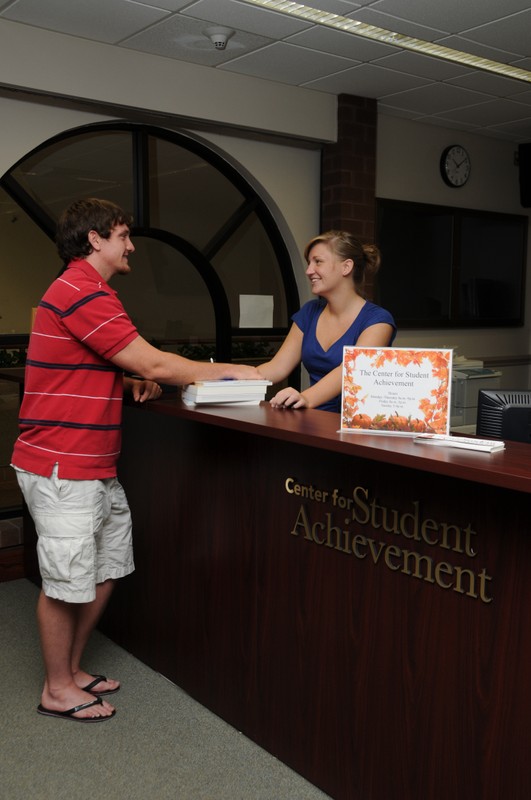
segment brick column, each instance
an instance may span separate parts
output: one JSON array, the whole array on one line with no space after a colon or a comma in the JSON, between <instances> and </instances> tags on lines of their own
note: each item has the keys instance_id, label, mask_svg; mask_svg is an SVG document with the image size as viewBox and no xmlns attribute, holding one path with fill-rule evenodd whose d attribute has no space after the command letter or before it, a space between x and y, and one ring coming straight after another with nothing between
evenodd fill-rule
<instances>
[{"instance_id":1,"label":"brick column","mask_svg":"<svg viewBox=\"0 0 531 800\"><path fill-rule=\"evenodd\" d=\"M374 242L375 233L376 136L377 120L377 105L376 100L341 94L338 98L338 143L324 146L322 156L321 231L332 229L341 229L349 231L363 242Z\"/></svg>"}]
</instances>

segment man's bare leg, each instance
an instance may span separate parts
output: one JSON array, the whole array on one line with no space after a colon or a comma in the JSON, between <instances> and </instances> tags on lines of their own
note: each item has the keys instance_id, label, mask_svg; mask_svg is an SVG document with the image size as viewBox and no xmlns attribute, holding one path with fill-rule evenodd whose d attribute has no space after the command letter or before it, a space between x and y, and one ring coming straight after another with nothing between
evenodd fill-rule
<instances>
[{"instance_id":1,"label":"man's bare leg","mask_svg":"<svg viewBox=\"0 0 531 800\"><path fill-rule=\"evenodd\" d=\"M45 667L45 681L41 701L43 707L55 711L65 711L94 700L94 696L78 687L75 682L72 671L72 656L81 607L87 604L72 604L50 598L41 592L37 607L37 613L42 651ZM110 716L115 709L104 700L101 704L95 705L77 712L74 716L82 718L93 717Z\"/></svg>"},{"instance_id":2,"label":"man's bare leg","mask_svg":"<svg viewBox=\"0 0 531 800\"><path fill-rule=\"evenodd\" d=\"M92 681L94 676L81 669L81 663L85 649L91 634L105 609L114 588L115 580L108 580L96 585L96 597L93 602L79 605L78 617L73 642L71 667L75 682L79 688L86 686ZM119 682L110 678L107 682L99 682L93 691L110 692L119 688Z\"/></svg>"}]
</instances>

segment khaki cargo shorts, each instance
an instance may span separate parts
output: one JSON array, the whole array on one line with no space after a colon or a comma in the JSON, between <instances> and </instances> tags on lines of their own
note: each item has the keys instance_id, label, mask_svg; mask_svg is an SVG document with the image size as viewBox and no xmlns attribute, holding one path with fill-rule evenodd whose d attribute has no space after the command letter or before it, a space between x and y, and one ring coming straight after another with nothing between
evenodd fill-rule
<instances>
[{"instance_id":1,"label":"khaki cargo shorts","mask_svg":"<svg viewBox=\"0 0 531 800\"><path fill-rule=\"evenodd\" d=\"M69 480L57 478L57 464L50 478L27 472L16 468L17 478L38 534L37 550L43 590L48 597L72 603L86 603L95 600L96 585L108 579L117 579L134 571L131 516L124 490L116 478L97 480Z\"/></svg>"}]
</instances>

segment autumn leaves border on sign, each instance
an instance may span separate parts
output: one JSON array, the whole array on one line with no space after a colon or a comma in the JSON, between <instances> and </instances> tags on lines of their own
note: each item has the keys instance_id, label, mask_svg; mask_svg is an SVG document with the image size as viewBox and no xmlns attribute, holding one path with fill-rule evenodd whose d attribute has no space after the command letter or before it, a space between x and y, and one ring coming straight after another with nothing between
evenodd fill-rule
<instances>
[{"instance_id":1,"label":"autumn leaves border on sign","mask_svg":"<svg viewBox=\"0 0 531 800\"><path fill-rule=\"evenodd\" d=\"M424 433L446 434L448 430L452 350L430 349L378 348L345 347L343 365L343 383L341 417L341 430L365 430L374 432L415 434ZM371 416L363 410L368 390L357 369L357 363L361 356L369 360L374 371L390 367L405 369L410 368L424 368L428 365L431 374L426 397L421 398L417 408L406 415L401 411L390 412L384 411Z\"/></svg>"}]
</instances>

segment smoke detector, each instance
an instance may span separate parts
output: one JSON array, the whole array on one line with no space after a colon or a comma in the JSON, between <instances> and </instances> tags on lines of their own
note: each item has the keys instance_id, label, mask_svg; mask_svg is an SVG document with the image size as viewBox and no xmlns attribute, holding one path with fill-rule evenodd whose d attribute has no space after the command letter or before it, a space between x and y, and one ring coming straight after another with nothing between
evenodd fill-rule
<instances>
[{"instance_id":1,"label":"smoke detector","mask_svg":"<svg viewBox=\"0 0 531 800\"><path fill-rule=\"evenodd\" d=\"M236 32L235 31L224 27L209 27L204 32L205 36L207 36L217 50L225 50L228 39Z\"/></svg>"}]
</instances>

